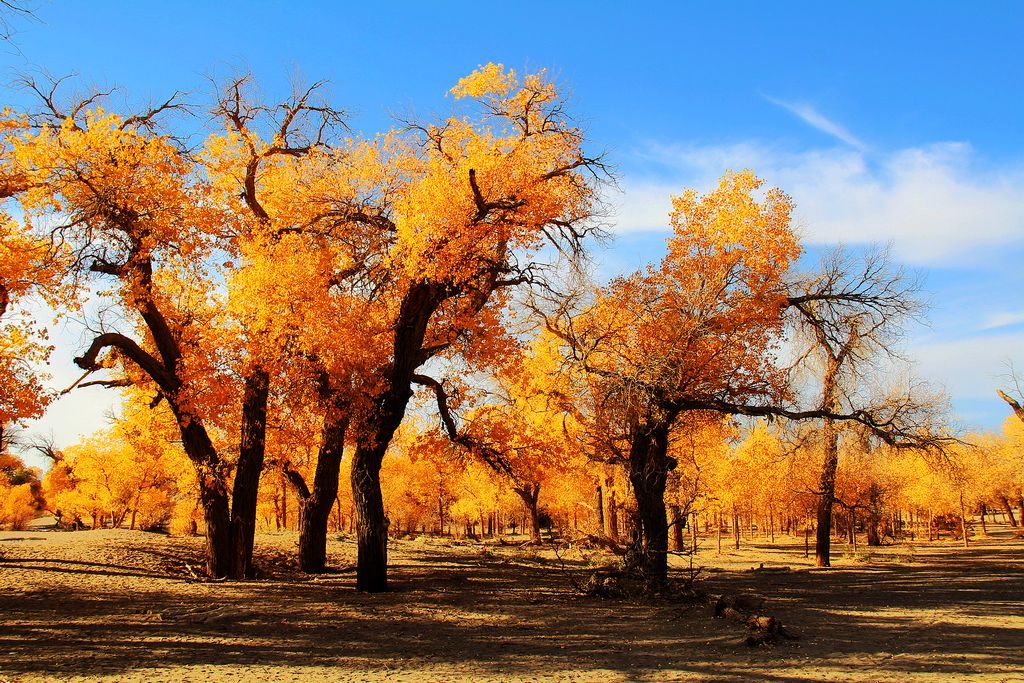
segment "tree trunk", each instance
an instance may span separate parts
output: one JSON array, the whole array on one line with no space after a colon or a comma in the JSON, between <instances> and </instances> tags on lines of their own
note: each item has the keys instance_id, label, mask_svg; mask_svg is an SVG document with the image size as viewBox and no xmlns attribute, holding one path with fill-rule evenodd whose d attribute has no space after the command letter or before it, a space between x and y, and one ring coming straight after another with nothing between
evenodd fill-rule
<instances>
[{"instance_id":1,"label":"tree trunk","mask_svg":"<svg viewBox=\"0 0 1024 683\"><path fill-rule=\"evenodd\" d=\"M679 552L684 550L683 528L685 525L685 518L682 514L679 505L672 505L671 507L673 532L672 537L672 550Z\"/></svg>"},{"instance_id":2,"label":"tree trunk","mask_svg":"<svg viewBox=\"0 0 1024 683\"><path fill-rule=\"evenodd\" d=\"M312 491L308 488L299 473L289 469L287 473L298 493L300 509L299 520L299 562L301 571L308 573L322 573L326 566L326 545L328 525L331 510L338 496L340 466L344 451L345 437L349 420L348 403L336 397L330 401L324 420Z\"/></svg>"},{"instance_id":3,"label":"tree trunk","mask_svg":"<svg viewBox=\"0 0 1024 683\"><path fill-rule=\"evenodd\" d=\"M822 436L824 444L824 458L819 485L819 500L817 514L817 524L815 553L816 567L830 567L830 555L832 511L835 499L835 482L838 463L838 436L831 419L825 418L823 422Z\"/></svg>"},{"instance_id":4,"label":"tree trunk","mask_svg":"<svg viewBox=\"0 0 1024 683\"><path fill-rule=\"evenodd\" d=\"M231 518L232 530L232 552L230 576L235 579L251 578L253 574L252 560L256 520L258 489L264 462L267 410L269 390L269 374L261 368L257 368L246 378L243 395L240 448L232 492Z\"/></svg>"},{"instance_id":5,"label":"tree trunk","mask_svg":"<svg viewBox=\"0 0 1024 683\"><path fill-rule=\"evenodd\" d=\"M599 484L596 488L596 534L600 535L604 533L604 513L603 492L602 488Z\"/></svg>"},{"instance_id":6,"label":"tree trunk","mask_svg":"<svg viewBox=\"0 0 1024 683\"><path fill-rule=\"evenodd\" d=\"M692 512L691 540L691 550L694 555L697 551L698 541L698 521L697 512Z\"/></svg>"},{"instance_id":7,"label":"tree trunk","mask_svg":"<svg viewBox=\"0 0 1024 683\"><path fill-rule=\"evenodd\" d=\"M980 517L982 530L983 534L987 535L986 516L986 507L985 503L981 503L980 508Z\"/></svg>"},{"instance_id":8,"label":"tree trunk","mask_svg":"<svg viewBox=\"0 0 1024 683\"><path fill-rule=\"evenodd\" d=\"M717 513L716 514L717 540L717 554L721 555L722 541L722 525L721 512Z\"/></svg>"},{"instance_id":9,"label":"tree trunk","mask_svg":"<svg viewBox=\"0 0 1024 683\"><path fill-rule=\"evenodd\" d=\"M1010 523L1011 527L1017 527L1018 524L1009 501L1006 496L1001 496L1000 499L1007 517Z\"/></svg>"},{"instance_id":10,"label":"tree trunk","mask_svg":"<svg viewBox=\"0 0 1024 683\"><path fill-rule=\"evenodd\" d=\"M378 443L368 444L360 443L356 449L351 468L351 484L356 516L357 556L356 590L371 592L381 592L387 590L387 550L389 521L385 515L380 484L380 470L386 446L382 446Z\"/></svg>"},{"instance_id":11,"label":"tree trunk","mask_svg":"<svg viewBox=\"0 0 1024 683\"><path fill-rule=\"evenodd\" d=\"M612 540L618 542L619 538L618 523L618 508L615 491L613 489L608 491L607 502L607 514L605 515L606 531L605 535Z\"/></svg>"},{"instance_id":12,"label":"tree trunk","mask_svg":"<svg viewBox=\"0 0 1024 683\"><path fill-rule=\"evenodd\" d=\"M850 532L852 543L854 553L856 554L857 548L856 525L856 507L851 507L850 523L851 525ZM869 538L869 545L870 543L870 536Z\"/></svg>"},{"instance_id":13,"label":"tree trunk","mask_svg":"<svg viewBox=\"0 0 1024 683\"><path fill-rule=\"evenodd\" d=\"M228 496L222 482L209 476L200 481L200 499L203 509L206 532L206 550L207 572L210 577L215 578L227 577L231 569L231 529Z\"/></svg>"},{"instance_id":14,"label":"tree trunk","mask_svg":"<svg viewBox=\"0 0 1024 683\"><path fill-rule=\"evenodd\" d=\"M738 513L735 506L733 506L732 522L734 542L734 550L740 550L740 521Z\"/></svg>"},{"instance_id":15,"label":"tree trunk","mask_svg":"<svg viewBox=\"0 0 1024 683\"><path fill-rule=\"evenodd\" d=\"M668 473L674 465L674 461L668 457L669 427L671 420L659 420L653 426L644 425L638 426L632 435L629 458L629 476L637 506L638 520L642 526L641 563L649 589L657 589L667 584L668 568L667 556L668 548L668 524L664 497Z\"/></svg>"},{"instance_id":16,"label":"tree trunk","mask_svg":"<svg viewBox=\"0 0 1024 683\"><path fill-rule=\"evenodd\" d=\"M171 406L178 421L184 450L196 465L199 478L199 494L204 516L206 539L206 572L212 579L230 576L232 539L229 502L223 469L205 429L198 420L180 414L172 401Z\"/></svg>"},{"instance_id":17,"label":"tree trunk","mask_svg":"<svg viewBox=\"0 0 1024 683\"><path fill-rule=\"evenodd\" d=\"M538 503L539 493L541 486L539 482L514 487L515 493L520 497L524 504L528 513L530 521L530 531L531 541L537 543L541 543L542 539L540 531L540 515Z\"/></svg>"},{"instance_id":18,"label":"tree trunk","mask_svg":"<svg viewBox=\"0 0 1024 683\"><path fill-rule=\"evenodd\" d=\"M966 510L964 500L963 491L960 491L959 497L961 516L961 529L963 537L963 545L966 549L969 546L968 531L966 520Z\"/></svg>"}]
</instances>

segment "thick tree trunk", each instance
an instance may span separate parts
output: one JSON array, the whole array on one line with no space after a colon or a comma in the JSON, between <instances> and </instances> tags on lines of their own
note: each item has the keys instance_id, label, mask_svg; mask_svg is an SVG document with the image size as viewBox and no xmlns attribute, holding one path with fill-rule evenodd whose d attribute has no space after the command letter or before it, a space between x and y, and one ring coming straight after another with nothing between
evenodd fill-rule
<instances>
[{"instance_id":1,"label":"thick tree trunk","mask_svg":"<svg viewBox=\"0 0 1024 683\"><path fill-rule=\"evenodd\" d=\"M353 460L351 471L352 494L356 513L357 565L356 590L371 592L381 592L387 590L387 548L389 521L385 515L380 484L380 470L385 450L379 445L368 447L361 444L357 447Z\"/></svg>"},{"instance_id":2,"label":"thick tree trunk","mask_svg":"<svg viewBox=\"0 0 1024 683\"><path fill-rule=\"evenodd\" d=\"M175 403L170 404L175 413L181 432L183 448L197 468L199 476L199 494L204 516L206 539L206 567L208 575L213 578L229 577L231 571L232 541L229 501L223 470L215 450L203 425L197 420L178 414Z\"/></svg>"},{"instance_id":3,"label":"thick tree trunk","mask_svg":"<svg viewBox=\"0 0 1024 683\"><path fill-rule=\"evenodd\" d=\"M599 484L596 488L596 534L601 536L604 532L604 513L603 492L602 488Z\"/></svg>"},{"instance_id":4,"label":"thick tree trunk","mask_svg":"<svg viewBox=\"0 0 1024 683\"><path fill-rule=\"evenodd\" d=\"M361 437L354 454L351 473L351 479L356 521L357 549L357 590L379 592L387 589L387 539L388 521L385 515L380 486L380 469L386 450L403 418L412 392L412 381L417 368L431 356L423 348L427 327L432 315L449 294L441 285L427 281L412 285L403 298L394 328L392 361L383 374L383 391L375 396L372 407L361 419Z\"/></svg>"},{"instance_id":5,"label":"thick tree trunk","mask_svg":"<svg viewBox=\"0 0 1024 683\"><path fill-rule=\"evenodd\" d=\"M1009 501L1006 496L1000 496L1000 500L1004 509L1006 516L1010 523L1011 527L1017 527L1018 524Z\"/></svg>"},{"instance_id":6,"label":"thick tree trunk","mask_svg":"<svg viewBox=\"0 0 1024 683\"><path fill-rule=\"evenodd\" d=\"M332 509L338 499L339 473L344 451L345 437L349 420L348 404L340 399L334 399L329 403L323 426L312 490L308 488L305 481L298 472L288 469L286 473L296 490L299 500L299 562L301 571L308 573L322 573L326 567L326 547L328 524Z\"/></svg>"},{"instance_id":7,"label":"thick tree trunk","mask_svg":"<svg viewBox=\"0 0 1024 683\"><path fill-rule=\"evenodd\" d=\"M200 501L203 508L206 536L206 558L208 575L213 578L221 578L229 576L231 571L231 543L232 539L228 497L223 482L209 475L200 481Z\"/></svg>"},{"instance_id":8,"label":"thick tree trunk","mask_svg":"<svg viewBox=\"0 0 1024 683\"><path fill-rule=\"evenodd\" d=\"M816 566L821 567L829 567L832 523L832 514L835 498L835 484L838 461L838 436L831 419L825 418L823 422L822 437L824 444L824 459L819 484L819 500L817 512L817 523L815 554Z\"/></svg>"},{"instance_id":9,"label":"thick tree trunk","mask_svg":"<svg viewBox=\"0 0 1024 683\"><path fill-rule=\"evenodd\" d=\"M243 395L240 448L232 493L231 520L232 530L232 552L230 576L235 579L252 578L253 572L252 560L259 484L264 465L267 410L269 390L269 374L261 368L257 368L246 378Z\"/></svg>"},{"instance_id":10,"label":"thick tree trunk","mask_svg":"<svg viewBox=\"0 0 1024 683\"><path fill-rule=\"evenodd\" d=\"M675 463L667 455L670 420L662 420L652 426L642 425L637 427L631 439L629 461L629 475L637 505L638 517L642 525L643 545L641 552L642 564L649 589L657 589L667 584L668 568L667 558L668 548L668 524L664 497L668 473Z\"/></svg>"},{"instance_id":11,"label":"thick tree trunk","mask_svg":"<svg viewBox=\"0 0 1024 683\"><path fill-rule=\"evenodd\" d=\"M533 483L517 486L513 489L523 502L529 516L531 541L535 543L541 543L542 539L540 531L540 514L538 502L541 485L538 481Z\"/></svg>"}]
</instances>

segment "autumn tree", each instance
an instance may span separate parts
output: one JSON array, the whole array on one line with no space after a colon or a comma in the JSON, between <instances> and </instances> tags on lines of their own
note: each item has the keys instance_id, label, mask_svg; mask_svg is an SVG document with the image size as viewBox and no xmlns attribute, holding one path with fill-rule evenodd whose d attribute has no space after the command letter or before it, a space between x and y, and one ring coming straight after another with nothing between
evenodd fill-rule
<instances>
[{"instance_id":1,"label":"autumn tree","mask_svg":"<svg viewBox=\"0 0 1024 683\"><path fill-rule=\"evenodd\" d=\"M337 206L358 204L361 174L368 171L359 161L360 145L344 146L337 134L344 130L343 113L327 103L323 82L296 89L290 99L274 107L260 102L250 76L241 76L226 83L220 90L214 110L224 129L209 138L204 154L216 197L236 215L241 229L233 238L235 260L228 278L229 300L236 318L245 331L239 358L246 369L239 469L236 475L233 508L244 507L246 551L250 556L259 478L265 456L268 409L281 421L299 415L317 418L321 435L315 469L310 482L285 456L276 459L299 496L299 558L302 571L319 572L325 568L327 522L338 493L338 474L362 359L370 339L356 332L363 315L364 298L353 293L353 277L365 274L362 261L375 243L374 226L346 220Z\"/></svg>"},{"instance_id":2,"label":"autumn tree","mask_svg":"<svg viewBox=\"0 0 1024 683\"><path fill-rule=\"evenodd\" d=\"M594 302L576 313L563 306L556 316L548 315L547 327L563 340L567 354L591 394L603 397L602 404L615 406L613 418L637 504L642 532L642 568L652 586L663 585L667 578L668 525L665 506L666 478L678 463L668 454L672 431L681 415L726 401L735 403L781 397L781 379L769 359L783 324L779 312L785 299L783 276L800 251L789 225L791 200L778 190L771 190L761 203L753 196L762 183L748 172L725 176L710 193L702 197L693 191L674 197L668 253L659 266L617 279L596 293Z\"/></svg>"},{"instance_id":3,"label":"autumn tree","mask_svg":"<svg viewBox=\"0 0 1024 683\"><path fill-rule=\"evenodd\" d=\"M692 190L674 199L668 253L659 266L618 279L596 292L591 303L561 306L545 313L547 328L563 340L566 354L590 392L616 408L609 424L617 424L642 525L641 568L653 588L664 584L667 576L667 523L664 496L668 473L678 464L667 454L672 431L680 418L702 411L753 416L775 416L795 420L829 418L860 423L878 437L893 442L906 439L917 445L942 441L928 430L930 413L902 394L846 412L827 405L811 408L794 403L799 397L774 358L786 329L784 312L797 303L789 291L790 270L801 250L790 226L791 201L781 190L770 190L758 199L761 182L749 172L726 175L712 191L702 197ZM801 302L824 300L826 292L810 291ZM828 292L833 300L845 303L851 292Z\"/></svg>"},{"instance_id":4,"label":"autumn tree","mask_svg":"<svg viewBox=\"0 0 1024 683\"><path fill-rule=\"evenodd\" d=\"M818 272L802 281L787 302L797 328L809 343L799 362L815 359L820 367L820 409L829 412L857 409L863 399L859 392L879 363L895 360L896 348L906 321L917 318L922 308L916 296L920 285L900 270L892 268L886 251L869 251L860 259L852 258L841 249L825 257ZM817 517L815 558L818 566L829 566L832 511L835 500L835 482L839 452L839 431L833 419L825 416L822 421L823 460L818 488L819 502ZM890 407L896 407L902 402L906 413L916 412L915 399L905 393L889 397Z\"/></svg>"},{"instance_id":5,"label":"autumn tree","mask_svg":"<svg viewBox=\"0 0 1024 683\"><path fill-rule=\"evenodd\" d=\"M191 508L196 489L194 482L195 476L180 446L175 422L166 407L151 410L147 396L133 388L125 391L121 408L110 427L98 431L80 442L59 450L50 449L48 453L53 461L44 481L47 505L54 514L69 520L92 518L93 528L97 528L102 519L108 519L113 529L125 525L132 529L158 527L167 529L179 506Z\"/></svg>"},{"instance_id":6,"label":"autumn tree","mask_svg":"<svg viewBox=\"0 0 1024 683\"><path fill-rule=\"evenodd\" d=\"M29 82L44 106L28 132L8 139L18 174L25 179L25 190L17 196L33 229L70 250L78 278L100 277L110 284L111 304L119 307L124 322L114 330L102 319L99 332L76 362L89 373L117 365L126 376L111 380L112 384L140 383L150 387L160 401L166 401L179 426L181 440L198 473L207 534L207 569L212 576L244 576L250 573L255 486L262 463L262 421L266 387L257 363L225 368L227 340L238 330L225 323L221 294L212 275L214 253L230 254L235 246L230 237L244 231L236 211L214 202L213 190L200 163L170 135L160 131L157 118L180 107L175 97L141 114L123 116L101 109L102 93L63 107L56 99L57 87L43 88ZM237 462L223 458L208 431L241 396L243 429ZM232 474L235 485L235 502L230 501Z\"/></svg>"},{"instance_id":7,"label":"autumn tree","mask_svg":"<svg viewBox=\"0 0 1024 683\"><path fill-rule=\"evenodd\" d=\"M450 92L457 102L469 104L465 112L431 124L414 123L360 145L364 184L359 200L342 197L330 211L339 221L371 226L379 237L378 250L366 264L367 296L371 302L362 321L374 346L385 353L372 367L361 395L365 408L353 423L355 445L351 474L357 517L357 588L379 592L387 587L387 521L381 495L380 472L385 453L406 412L416 373L427 361L457 357L469 341L492 334L500 327L500 310L508 302L512 288L537 281L544 261L531 257L544 243L570 255L578 253L590 228L594 191L593 175L601 165L583 152L583 135L570 121L559 93L543 73L523 75L491 63L462 80Z\"/></svg>"},{"instance_id":8,"label":"autumn tree","mask_svg":"<svg viewBox=\"0 0 1024 683\"><path fill-rule=\"evenodd\" d=\"M412 380L434 392L443 429L452 443L505 479L522 502L530 516L530 536L535 543L540 541L540 494L545 483L567 475L573 469L581 469L586 462L570 435L575 429L571 412L564 409L559 391L552 390L549 373L552 369L543 346L531 350L515 351L504 355L480 380L483 386L474 392L480 396L477 401L464 401L464 409L457 415L450 403L448 392L440 382L428 376L416 375ZM460 394L472 393L463 389Z\"/></svg>"}]
</instances>

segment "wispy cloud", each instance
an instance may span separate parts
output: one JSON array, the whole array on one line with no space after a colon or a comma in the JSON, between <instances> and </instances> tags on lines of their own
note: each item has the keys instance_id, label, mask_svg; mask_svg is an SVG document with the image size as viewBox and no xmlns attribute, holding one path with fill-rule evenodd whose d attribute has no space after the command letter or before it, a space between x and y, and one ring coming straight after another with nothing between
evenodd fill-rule
<instances>
[{"instance_id":1,"label":"wispy cloud","mask_svg":"<svg viewBox=\"0 0 1024 683\"><path fill-rule=\"evenodd\" d=\"M990 314L981 325L980 330L991 330L998 329L1024 323L1024 312L1019 311L1017 312L1001 312Z\"/></svg>"},{"instance_id":2,"label":"wispy cloud","mask_svg":"<svg viewBox=\"0 0 1024 683\"><path fill-rule=\"evenodd\" d=\"M809 125L859 150L863 151L867 149L865 143L858 138L845 127L825 116L811 105L806 103L788 102L766 95L762 95L765 100L790 112Z\"/></svg>"},{"instance_id":3,"label":"wispy cloud","mask_svg":"<svg viewBox=\"0 0 1024 683\"><path fill-rule=\"evenodd\" d=\"M665 229L671 196L686 187L709 188L727 169L751 168L771 186L778 186L790 194L796 202L796 220L808 244L892 242L898 257L911 264L957 264L998 246L1024 243L1024 164L1010 164L997 168L980 169L971 146L961 143L944 143L872 154L870 161L864 151L836 148L797 152L757 143L711 146L650 143L634 151L635 167L650 170L622 178L623 195L611 200L618 205L617 232Z\"/></svg>"}]
</instances>

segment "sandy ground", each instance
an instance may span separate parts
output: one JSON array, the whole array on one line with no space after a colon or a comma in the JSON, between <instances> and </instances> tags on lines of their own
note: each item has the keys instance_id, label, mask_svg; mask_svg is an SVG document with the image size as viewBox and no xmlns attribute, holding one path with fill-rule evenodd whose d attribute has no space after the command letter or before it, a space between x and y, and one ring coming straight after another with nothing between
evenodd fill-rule
<instances>
[{"instance_id":1,"label":"sandy ground","mask_svg":"<svg viewBox=\"0 0 1024 683\"><path fill-rule=\"evenodd\" d=\"M698 554L702 588L710 593L746 590L767 598L763 612L775 615L802 638L772 647L747 648L743 626L713 617L711 607L677 598L609 600L580 596L569 580L583 577L586 568L612 559L594 550L555 554L550 550L447 542L425 538L391 543L393 591L375 596L353 590L354 547L349 540L331 540L329 551L334 573L310 579L292 568L295 534L261 534L256 551L265 579L235 583L194 581L190 568L201 565L201 541L119 530L0 532L0 681L638 681L1024 681L1024 542L999 529L967 550L945 543L895 546L854 556L845 544L835 547L836 567L828 571L809 568L801 539L780 538L778 546L754 545L717 555L712 538ZM685 560L675 557L676 575L683 576ZM774 571L750 571L762 563Z\"/></svg>"}]
</instances>

